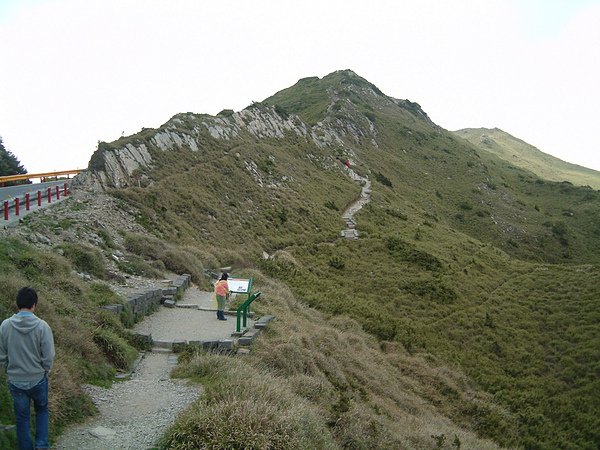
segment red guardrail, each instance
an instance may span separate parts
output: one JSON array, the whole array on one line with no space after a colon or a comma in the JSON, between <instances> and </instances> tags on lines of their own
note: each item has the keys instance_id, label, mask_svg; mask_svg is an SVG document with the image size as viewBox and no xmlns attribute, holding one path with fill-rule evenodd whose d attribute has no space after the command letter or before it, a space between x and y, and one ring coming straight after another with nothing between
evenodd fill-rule
<instances>
[{"instance_id":1,"label":"red guardrail","mask_svg":"<svg viewBox=\"0 0 600 450\"><path fill-rule=\"evenodd\" d=\"M14 209L15 216L20 216L20 207L22 198L25 202L25 207L28 212L30 209L30 193L26 193L23 197L15 197L12 203L8 200L4 201L3 207L4 211L4 220L7 221L10 219L10 209ZM37 206L42 207L42 190L37 190ZM48 187L47 190L47 203L51 203L53 196L52 188ZM64 183L62 189L64 197L70 195L68 183ZM61 187L57 185L55 191L56 200L60 200Z\"/></svg>"}]
</instances>

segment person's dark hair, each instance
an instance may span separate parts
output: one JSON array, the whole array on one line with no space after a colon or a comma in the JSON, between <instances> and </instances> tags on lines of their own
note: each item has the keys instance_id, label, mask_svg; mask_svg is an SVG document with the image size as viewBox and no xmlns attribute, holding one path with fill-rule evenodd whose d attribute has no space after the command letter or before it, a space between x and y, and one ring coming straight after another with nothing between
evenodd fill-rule
<instances>
[{"instance_id":1,"label":"person's dark hair","mask_svg":"<svg viewBox=\"0 0 600 450\"><path fill-rule=\"evenodd\" d=\"M223 273L220 278L220 280L227 280L229 276L227 273Z\"/></svg>"},{"instance_id":2,"label":"person's dark hair","mask_svg":"<svg viewBox=\"0 0 600 450\"><path fill-rule=\"evenodd\" d=\"M29 287L24 287L19 290L16 300L16 303L19 309L24 309L22 308L31 309L35 305L36 305L38 301L38 297L37 293L33 288Z\"/></svg>"}]
</instances>

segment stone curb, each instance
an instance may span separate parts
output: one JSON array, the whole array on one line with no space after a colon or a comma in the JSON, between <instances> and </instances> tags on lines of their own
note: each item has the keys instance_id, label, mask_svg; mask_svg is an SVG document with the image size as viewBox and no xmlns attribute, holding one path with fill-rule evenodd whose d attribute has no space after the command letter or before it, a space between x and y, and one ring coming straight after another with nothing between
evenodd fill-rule
<instances>
[{"instance_id":1,"label":"stone curb","mask_svg":"<svg viewBox=\"0 0 600 450\"><path fill-rule=\"evenodd\" d=\"M232 333L232 339L209 340L205 341L197 340L174 340L170 341L152 340L151 336L145 335L140 335L152 342L153 351L160 351L165 350L177 353L182 351L189 346L200 346L207 351L230 352L237 352L241 354L247 354L247 352L239 352L240 347L247 347L251 345L254 340L269 323L275 319L275 316L267 315L262 317L255 323L253 328L246 328L240 333Z\"/></svg>"},{"instance_id":2,"label":"stone curb","mask_svg":"<svg viewBox=\"0 0 600 450\"><path fill-rule=\"evenodd\" d=\"M179 353L189 346L200 346L207 351L232 351L236 345L233 339L222 339L218 340L197 341L195 340L190 341L184 340L162 341L153 341L153 351L158 350L168 350L174 353Z\"/></svg>"},{"instance_id":3,"label":"stone curb","mask_svg":"<svg viewBox=\"0 0 600 450\"><path fill-rule=\"evenodd\" d=\"M238 343L240 347L242 346L246 347L251 345L254 340L260 333L269 323L275 319L275 316L270 315L266 315L257 320L254 324L254 328L244 330L238 339ZM244 351L240 354L246 354Z\"/></svg>"}]
</instances>

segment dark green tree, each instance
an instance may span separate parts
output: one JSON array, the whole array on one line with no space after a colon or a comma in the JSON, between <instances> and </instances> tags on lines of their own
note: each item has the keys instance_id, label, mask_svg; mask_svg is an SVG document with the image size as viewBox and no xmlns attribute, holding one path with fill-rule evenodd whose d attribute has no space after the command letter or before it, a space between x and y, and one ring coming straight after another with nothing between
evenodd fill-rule
<instances>
[{"instance_id":1,"label":"dark green tree","mask_svg":"<svg viewBox=\"0 0 600 450\"><path fill-rule=\"evenodd\" d=\"M0 176L4 176L20 174L26 174L27 170L23 167L19 160L10 151L5 148L1 136L0 139Z\"/></svg>"}]
</instances>

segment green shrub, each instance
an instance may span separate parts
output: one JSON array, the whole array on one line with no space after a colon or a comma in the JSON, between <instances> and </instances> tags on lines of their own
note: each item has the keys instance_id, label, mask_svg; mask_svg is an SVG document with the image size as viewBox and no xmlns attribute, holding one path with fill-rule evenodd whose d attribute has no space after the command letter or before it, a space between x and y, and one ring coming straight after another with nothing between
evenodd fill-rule
<instances>
[{"instance_id":1,"label":"green shrub","mask_svg":"<svg viewBox=\"0 0 600 450\"><path fill-rule=\"evenodd\" d=\"M392 183L386 176L379 172L376 172L375 175L375 180L384 185L388 187L393 188Z\"/></svg>"},{"instance_id":2,"label":"green shrub","mask_svg":"<svg viewBox=\"0 0 600 450\"><path fill-rule=\"evenodd\" d=\"M297 272L297 265L292 261L282 258L271 258L273 259L263 260L260 262L260 266L263 271L271 276L284 278L295 275Z\"/></svg>"},{"instance_id":3,"label":"green shrub","mask_svg":"<svg viewBox=\"0 0 600 450\"><path fill-rule=\"evenodd\" d=\"M418 250L408 243L403 241L399 238L395 237L388 237L385 241L386 248L390 254L396 256L402 260L416 264L427 270L436 271L442 269L442 264L439 259L429 253Z\"/></svg>"},{"instance_id":4,"label":"green shrub","mask_svg":"<svg viewBox=\"0 0 600 450\"><path fill-rule=\"evenodd\" d=\"M376 114L373 114L375 113L368 111L363 112L363 113L371 122L375 122L377 118Z\"/></svg>"},{"instance_id":5,"label":"green shrub","mask_svg":"<svg viewBox=\"0 0 600 450\"><path fill-rule=\"evenodd\" d=\"M0 429L0 448L8 449L17 448L18 444L16 434L16 430L6 431Z\"/></svg>"},{"instance_id":6,"label":"green shrub","mask_svg":"<svg viewBox=\"0 0 600 450\"><path fill-rule=\"evenodd\" d=\"M393 217L398 218L404 221L408 220L408 216L399 210L396 209L386 208L385 211L387 214Z\"/></svg>"},{"instance_id":7,"label":"green shrub","mask_svg":"<svg viewBox=\"0 0 600 450\"><path fill-rule=\"evenodd\" d=\"M156 261L151 264L147 262L143 259L137 256L133 256L126 259L121 259L117 264L120 270L126 273L133 275L141 276L149 278L162 278L165 267L161 260L162 270L160 268L160 264L155 264Z\"/></svg>"},{"instance_id":8,"label":"green shrub","mask_svg":"<svg viewBox=\"0 0 600 450\"><path fill-rule=\"evenodd\" d=\"M327 200L329 201L325 202L324 206L329 209L333 210L338 211L339 209L336 205L332 200Z\"/></svg>"},{"instance_id":9,"label":"green shrub","mask_svg":"<svg viewBox=\"0 0 600 450\"><path fill-rule=\"evenodd\" d=\"M364 322L363 328L367 332L375 336L382 341L392 341L396 338L398 331L398 324L394 318L383 316L367 318Z\"/></svg>"},{"instance_id":10,"label":"green shrub","mask_svg":"<svg viewBox=\"0 0 600 450\"><path fill-rule=\"evenodd\" d=\"M93 338L94 342L98 345L109 360L118 368L124 370L128 370L137 357L137 351L124 339L116 334L115 332L105 328L100 328L94 331Z\"/></svg>"},{"instance_id":11,"label":"green shrub","mask_svg":"<svg viewBox=\"0 0 600 450\"><path fill-rule=\"evenodd\" d=\"M279 105L274 105L274 108L277 114L283 118L284 120L288 118L289 116L289 114L287 110L283 107Z\"/></svg>"},{"instance_id":12,"label":"green shrub","mask_svg":"<svg viewBox=\"0 0 600 450\"><path fill-rule=\"evenodd\" d=\"M428 298L439 303L452 303L459 297L453 289L446 286L439 281L427 280L422 280L409 283L403 285L399 288L406 292L423 297Z\"/></svg>"},{"instance_id":13,"label":"green shrub","mask_svg":"<svg viewBox=\"0 0 600 450\"><path fill-rule=\"evenodd\" d=\"M90 284L90 289L88 294L88 298L95 304L99 306L122 303L122 300L107 284L94 282Z\"/></svg>"},{"instance_id":14,"label":"green shrub","mask_svg":"<svg viewBox=\"0 0 600 450\"><path fill-rule=\"evenodd\" d=\"M129 251L140 256L155 259L160 259L161 254L166 250L167 246L164 242L154 237L146 235L131 233L127 233L124 238L124 246Z\"/></svg>"},{"instance_id":15,"label":"green shrub","mask_svg":"<svg viewBox=\"0 0 600 450\"><path fill-rule=\"evenodd\" d=\"M0 263L8 269L12 270L16 269L28 279L33 281L53 279L60 279L66 277L71 270L68 263L58 255L52 253L42 252L38 252L27 246L10 239L0 241Z\"/></svg>"},{"instance_id":16,"label":"green shrub","mask_svg":"<svg viewBox=\"0 0 600 450\"><path fill-rule=\"evenodd\" d=\"M217 262L210 254L199 250L184 248L173 245L167 244L154 237L143 235L130 233L125 236L124 244L126 249L137 255L159 261L162 261L166 269L179 274L184 273L190 274L194 283L202 283L204 276L203 272L204 266L199 256L206 257L206 259L212 262ZM124 270L150 270L138 260L131 259L129 264L123 263ZM148 274L152 273L156 276L157 272L148 272Z\"/></svg>"},{"instance_id":17,"label":"green shrub","mask_svg":"<svg viewBox=\"0 0 600 450\"><path fill-rule=\"evenodd\" d=\"M100 238L101 238L103 242L102 247L108 249L115 249L118 247L117 246L109 232L103 229L99 229L97 233Z\"/></svg>"},{"instance_id":18,"label":"green shrub","mask_svg":"<svg viewBox=\"0 0 600 450\"><path fill-rule=\"evenodd\" d=\"M73 226L74 222L72 219L67 218L63 218L57 223L58 227L62 228L63 230L67 230Z\"/></svg>"},{"instance_id":19,"label":"green shrub","mask_svg":"<svg viewBox=\"0 0 600 450\"><path fill-rule=\"evenodd\" d=\"M233 115L234 113L235 112L231 109L223 109L216 115L221 116L228 117Z\"/></svg>"},{"instance_id":20,"label":"green shrub","mask_svg":"<svg viewBox=\"0 0 600 450\"><path fill-rule=\"evenodd\" d=\"M106 265L103 256L94 248L80 244L63 244L59 247L63 250L65 257L70 260L74 267L81 272L87 273L101 279L106 279Z\"/></svg>"},{"instance_id":21,"label":"green shrub","mask_svg":"<svg viewBox=\"0 0 600 450\"><path fill-rule=\"evenodd\" d=\"M344 269L345 265L345 263L341 258L337 256L334 256L329 259L328 264L332 268L340 270Z\"/></svg>"},{"instance_id":22,"label":"green shrub","mask_svg":"<svg viewBox=\"0 0 600 450\"><path fill-rule=\"evenodd\" d=\"M203 265L194 255L184 250L170 249L164 252L161 256L161 259L164 263L166 268L171 271L177 273L187 273L191 275L192 281L199 282L203 277Z\"/></svg>"}]
</instances>

